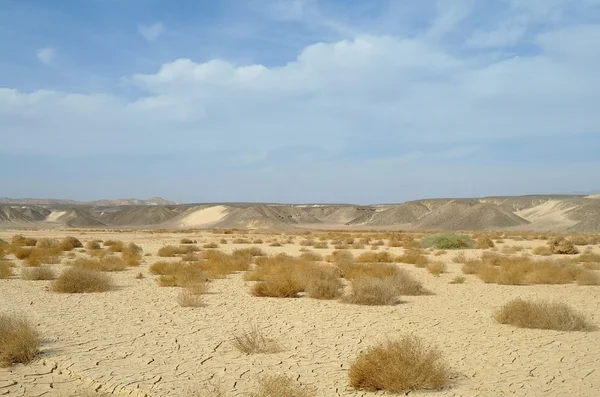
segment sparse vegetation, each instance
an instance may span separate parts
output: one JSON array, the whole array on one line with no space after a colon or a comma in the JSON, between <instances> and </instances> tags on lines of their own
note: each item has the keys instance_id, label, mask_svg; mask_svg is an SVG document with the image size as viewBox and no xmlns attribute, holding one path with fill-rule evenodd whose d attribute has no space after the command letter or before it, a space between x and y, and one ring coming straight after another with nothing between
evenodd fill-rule
<instances>
[{"instance_id":1,"label":"sparse vegetation","mask_svg":"<svg viewBox=\"0 0 600 397\"><path fill-rule=\"evenodd\" d=\"M563 237L556 237L551 239L548 243L553 254L562 254L573 255L578 253L577 249L571 241L566 239Z\"/></svg>"},{"instance_id":2,"label":"sparse vegetation","mask_svg":"<svg viewBox=\"0 0 600 397\"><path fill-rule=\"evenodd\" d=\"M356 258L356 262L369 263L389 263L394 261L393 255L386 251L381 252L376 252L378 253L370 252L365 252L361 254Z\"/></svg>"},{"instance_id":3,"label":"sparse vegetation","mask_svg":"<svg viewBox=\"0 0 600 397\"><path fill-rule=\"evenodd\" d=\"M460 249L471 248L475 246L475 242L468 236L451 233L442 233L426 236L421 239L421 246L424 248L433 248L450 250L453 249Z\"/></svg>"},{"instance_id":4,"label":"sparse vegetation","mask_svg":"<svg viewBox=\"0 0 600 397\"><path fill-rule=\"evenodd\" d=\"M437 261L436 262L432 262L427 265L427 270L433 275L438 276L443 273L445 273L447 268L445 263Z\"/></svg>"},{"instance_id":5,"label":"sparse vegetation","mask_svg":"<svg viewBox=\"0 0 600 397\"><path fill-rule=\"evenodd\" d=\"M26 364L33 360L39 353L40 339L38 332L33 327L29 321L23 317L9 314L0 314L0 367L7 367L19 363Z\"/></svg>"},{"instance_id":6,"label":"sparse vegetation","mask_svg":"<svg viewBox=\"0 0 600 397\"><path fill-rule=\"evenodd\" d=\"M75 267L71 267L62 271L58 278L54 280L51 286L51 291L62 293L81 293L104 292L112 289L112 281L110 277L104 273L93 270L84 269Z\"/></svg>"},{"instance_id":7,"label":"sparse vegetation","mask_svg":"<svg viewBox=\"0 0 600 397\"><path fill-rule=\"evenodd\" d=\"M380 305L392 305L398 303L398 292L396 287L390 278L365 277L362 277L351 280L351 292L343 298L344 302L361 305L369 305L373 306Z\"/></svg>"},{"instance_id":8,"label":"sparse vegetation","mask_svg":"<svg viewBox=\"0 0 600 397\"><path fill-rule=\"evenodd\" d=\"M35 281L44 280L52 280L56 278L54 271L48 267L44 266L40 267L22 268L21 271L21 279L26 280L31 280Z\"/></svg>"},{"instance_id":9,"label":"sparse vegetation","mask_svg":"<svg viewBox=\"0 0 600 397\"><path fill-rule=\"evenodd\" d=\"M423 268L427 265L429 261L427 257L422 254L420 250L416 249L406 250L403 255L399 256L396 260L402 263L414 264L415 266Z\"/></svg>"},{"instance_id":10,"label":"sparse vegetation","mask_svg":"<svg viewBox=\"0 0 600 397\"><path fill-rule=\"evenodd\" d=\"M282 349L281 345L273 338L268 338L258 326L254 326L252 329L244 333L238 335L234 335L233 340L233 345L236 349L245 354L275 353L281 351Z\"/></svg>"},{"instance_id":11,"label":"sparse vegetation","mask_svg":"<svg viewBox=\"0 0 600 397\"><path fill-rule=\"evenodd\" d=\"M467 279L463 276L455 276L450 283L451 284L463 284L466 280Z\"/></svg>"},{"instance_id":12,"label":"sparse vegetation","mask_svg":"<svg viewBox=\"0 0 600 397\"><path fill-rule=\"evenodd\" d=\"M494 315L497 322L516 326L522 328L548 329L562 331L589 331L595 328L583 316L575 311L569 306L563 303L555 303L527 301L520 299L515 299L502 306Z\"/></svg>"},{"instance_id":13,"label":"sparse vegetation","mask_svg":"<svg viewBox=\"0 0 600 397\"><path fill-rule=\"evenodd\" d=\"M112 255L108 255L100 258L87 258L81 257L76 259L71 262L71 265L78 268L106 272L120 271L125 270L128 266L126 262L121 258L117 256Z\"/></svg>"},{"instance_id":14,"label":"sparse vegetation","mask_svg":"<svg viewBox=\"0 0 600 397\"><path fill-rule=\"evenodd\" d=\"M495 245L492 239L490 238L486 235L482 235L477 238L476 243L476 248L478 249L482 249L493 248Z\"/></svg>"},{"instance_id":15,"label":"sparse vegetation","mask_svg":"<svg viewBox=\"0 0 600 397\"><path fill-rule=\"evenodd\" d=\"M181 290L177 297L178 304L182 307L191 307L196 308L205 306L201 295L197 289L189 288Z\"/></svg>"},{"instance_id":16,"label":"sparse vegetation","mask_svg":"<svg viewBox=\"0 0 600 397\"><path fill-rule=\"evenodd\" d=\"M8 261L2 260L0 260L0 279L6 279L12 277L14 274L12 268L12 263Z\"/></svg>"},{"instance_id":17,"label":"sparse vegetation","mask_svg":"<svg viewBox=\"0 0 600 397\"><path fill-rule=\"evenodd\" d=\"M290 377L283 375L268 375L260 378L258 384L258 390L255 392L249 393L248 397L315 397L316 395L313 389L309 388L298 383Z\"/></svg>"},{"instance_id":18,"label":"sparse vegetation","mask_svg":"<svg viewBox=\"0 0 600 397\"><path fill-rule=\"evenodd\" d=\"M548 256L552 255L552 251L550 247L546 246L538 246L533 249L532 252L533 255Z\"/></svg>"},{"instance_id":19,"label":"sparse vegetation","mask_svg":"<svg viewBox=\"0 0 600 397\"><path fill-rule=\"evenodd\" d=\"M424 389L438 389L446 385L449 381L449 369L438 348L426 346L422 340L415 336L406 336L399 339L385 342L375 346L362 353L351 366L349 372L350 383L355 389L371 391L384 390L388 392L397 393L413 390Z\"/></svg>"}]
</instances>

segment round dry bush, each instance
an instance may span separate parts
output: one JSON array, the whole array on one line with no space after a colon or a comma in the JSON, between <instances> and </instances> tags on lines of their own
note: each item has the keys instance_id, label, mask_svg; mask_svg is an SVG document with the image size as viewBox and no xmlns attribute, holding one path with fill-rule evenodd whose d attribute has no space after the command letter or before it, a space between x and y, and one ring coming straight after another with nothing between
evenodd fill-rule
<instances>
[{"instance_id":1,"label":"round dry bush","mask_svg":"<svg viewBox=\"0 0 600 397\"><path fill-rule=\"evenodd\" d=\"M21 269L21 279L26 280L31 280L35 281L40 280L51 280L55 279L55 274L53 270L48 267L42 266L40 267L33 267L27 268L25 267Z\"/></svg>"},{"instance_id":2,"label":"round dry bush","mask_svg":"<svg viewBox=\"0 0 600 397\"><path fill-rule=\"evenodd\" d=\"M297 295L304 290L303 286L294 278L286 274L277 274L266 277L264 281L260 281L254 285L251 292L254 296L261 297L295 298L299 296Z\"/></svg>"},{"instance_id":3,"label":"round dry bush","mask_svg":"<svg viewBox=\"0 0 600 397\"><path fill-rule=\"evenodd\" d=\"M397 393L420 389L438 389L448 384L450 371L439 350L433 347L429 347L419 338L415 336L406 336L399 339L385 342L371 348L359 355L355 362L351 366L349 372L350 384L357 389L371 391L383 390L388 392Z\"/></svg>"},{"instance_id":4,"label":"round dry bush","mask_svg":"<svg viewBox=\"0 0 600 397\"><path fill-rule=\"evenodd\" d=\"M80 240L76 238L71 236L68 236L61 240L60 245L60 246L63 251L70 251L76 248L80 248L84 246L83 245Z\"/></svg>"},{"instance_id":5,"label":"round dry bush","mask_svg":"<svg viewBox=\"0 0 600 397\"><path fill-rule=\"evenodd\" d=\"M563 303L536 302L519 299L515 299L502 306L494 315L497 322L503 324L508 324L523 328L548 329L562 331L589 331L595 329L582 314L578 313L569 306Z\"/></svg>"},{"instance_id":6,"label":"round dry bush","mask_svg":"<svg viewBox=\"0 0 600 397\"><path fill-rule=\"evenodd\" d=\"M577 249L571 241L566 239L563 237L556 237L551 239L548 243L553 254L564 254L573 255L578 253Z\"/></svg>"},{"instance_id":7,"label":"round dry bush","mask_svg":"<svg viewBox=\"0 0 600 397\"><path fill-rule=\"evenodd\" d=\"M421 240L421 244L423 248L451 249L460 249L471 248L475 246L475 242L468 236L451 233L442 233L423 237Z\"/></svg>"},{"instance_id":8,"label":"round dry bush","mask_svg":"<svg viewBox=\"0 0 600 397\"><path fill-rule=\"evenodd\" d=\"M346 302L354 304L375 306L380 305L392 305L398 303L398 291L397 287L391 278L363 277L352 279L351 286L351 292L342 299Z\"/></svg>"},{"instance_id":9,"label":"round dry bush","mask_svg":"<svg viewBox=\"0 0 600 397\"><path fill-rule=\"evenodd\" d=\"M18 363L26 364L35 358L39 351L40 339L38 334L29 321L22 317L13 315L4 314L0 314L0 367L6 367Z\"/></svg>"},{"instance_id":10,"label":"round dry bush","mask_svg":"<svg viewBox=\"0 0 600 397\"><path fill-rule=\"evenodd\" d=\"M56 280L52 283L51 288L52 291L62 293L81 293L104 292L112 289L112 279L104 273L97 271L74 267L71 267L63 271Z\"/></svg>"}]
</instances>

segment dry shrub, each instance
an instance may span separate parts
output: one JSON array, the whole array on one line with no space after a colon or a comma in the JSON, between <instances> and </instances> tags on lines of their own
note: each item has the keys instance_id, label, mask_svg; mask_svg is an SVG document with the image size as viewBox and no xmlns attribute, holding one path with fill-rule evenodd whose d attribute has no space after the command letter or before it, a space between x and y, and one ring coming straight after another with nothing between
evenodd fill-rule
<instances>
[{"instance_id":1,"label":"dry shrub","mask_svg":"<svg viewBox=\"0 0 600 397\"><path fill-rule=\"evenodd\" d=\"M351 291L348 295L344 296L343 300L348 303L362 305L369 305L373 306L380 305L392 305L398 303L398 291L391 278L362 277L351 280Z\"/></svg>"},{"instance_id":2,"label":"dry shrub","mask_svg":"<svg viewBox=\"0 0 600 397\"><path fill-rule=\"evenodd\" d=\"M576 277L576 281L579 285L583 285L594 286L600 285L600 274L590 270L581 270Z\"/></svg>"},{"instance_id":3,"label":"dry shrub","mask_svg":"<svg viewBox=\"0 0 600 397\"><path fill-rule=\"evenodd\" d=\"M573 255L578 253L577 249L572 242L568 240L563 237L556 237L551 239L548 243L553 254L564 254Z\"/></svg>"},{"instance_id":4,"label":"dry shrub","mask_svg":"<svg viewBox=\"0 0 600 397\"><path fill-rule=\"evenodd\" d=\"M0 314L0 367L7 367L19 363L26 364L33 360L39 353L40 339L38 332L33 327L29 321L23 317L9 314Z\"/></svg>"},{"instance_id":5,"label":"dry shrub","mask_svg":"<svg viewBox=\"0 0 600 397\"><path fill-rule=\"evenodd\" d=\"M426 256L423 255L420 250L406 250L404 254L396 258L396 261L403 263L412 264L416 266L421 268L426 267L429 261Z\"/></svg>"},{"instance_id":6,"label":"dry shrub","mask_svg":"<svg viewBox=\"0 0 600 397\"><path fill-rule=\"evenodd\" d=\"M328 300L339 298L342 294L344 285L340 277L339 271L337 269L326 266L313 266L304 276L304 288L307 294L311 298Z\"/></svg>"},{"instance_id":7,"label":"dry shrub","mask_svg":"<svg viewBox=\"0 0 600 397\"><path fill-rule=\"evenodd\" d=\"M347 265L354 263L354 258L353 254L349 251L345 250L337 250L332 252L332 254L328 255L326 259L328 262L333 263L339 266Z\"/></svg>"},{"instance_id":8,"label":"dry shrub","mask_svg":"<svg viewBox=\"0 0 600 397\"><path fill-rule=\"evenodd\" d=\"M463 284L466 280L467 279L463 276L455 276L451 282L449 283L452 284Z\"/></svg>"},{"instance_id":9,"label":"dry shrub","mask_svg":"<svg viewBox=\"0 0 600 397\"><path fill-rule=\"evenodd\" d=\"M269 245L269 246L274 247L281 247L282 245L282 244L278 242L274 242L270 244Z\"/></svg>"},{"instance_id":10,"label":"dry shrub","mask_svg":"<svg viewBox=\"0 0 600 397\"><path fill-rule=\"evenodd\" d=\"M212 242L213 243L208 243L203 245L203 248L206 249L217 249L219 248L219 244Z\"/></svg>"},{"instance_id":11,"label":"dry shrub","mask_svg":"<svg viewBox=\"0 0 600 397\"><path fill-rule=\"evenodd\" d=\"M569 306L563 303L536 302L519 299L515 299L502 306L494 315L496 321L502 324L508 324L523 328L548 329L563 331L589 331L595 329L584 316L576 312Z\"/></svg>"},{"instance_id":12,"label":"dry shrub","mask_svg":"<svg viewBox=\"0 0 600 397\"><path fill-rule=\"evenodd\" d=\"M296 298L300 292L304 291L304 288L292 274L287 274L284 273L280 274L268 275L263 281L260 281L253 286L252 293L254 296L263 297Z\"/></svg>"},{"instance_id":13,"label":"dry shrub","mask_svg":"<svg viewBox=\"0 0 600 397\"><path fill-rule=\"evenodd\" d=\"M183 290L178 294L177 299L178 304L182 307L201 307L205 306L201 295L199 294L197 289L188 289Z\"/></svg>"},{"instance_id":14,"label":"dry shrub","mask_svg":"<svg viewBox=\"0 0 600 397\"><path fill-rule=\"evenodd\" d=\"M427 270L432 274L436 276L438 276L443 273L445 273L447 269L446 264L442 262L436 261L437 262L432 262L427 265Z\"/></svg>"},{"instance_id":15,"label":"dry shrub","mask_svg":"<svg viewBox=\"0 0 600 397\"><path fill-rule=\"evenodd\" d=\"M408 271L392 264L352 264L354 265L341 266L342 273L345 278L351 280L359 278L375 278L384 279L394 286L397 295L410 295L414 296L421 295L427 295L431 293L423 288L422 284L417 280L412 277Z\"/></svg>"},{"instance_id":16,"label":"dry shrub","mask_svg":"<svg viewBox=\"0 0 600 397\"><path fill-rule=\"evenodd\" d=\"M51 291L62 293L81 293L104 292L112 289L112 281L110 277L104 273L93 270L72 267L63 271L56 280L54 280L51 286Z\"/></svg>"},{"instance_id":17,"label":"dry shrub","mask_svg":"<svg viewBox=\"0 0 600 397\"><path fill-rule=\"evenodd\" d=\"M196 242L188 238L183 238L180 240L180 244L192 244L196 243Z\"/></svg>"},{"instance_id":18,"label":"dry shrub","mask_svg":"<svg viewBox=\"0 0 600 397\"><path fill-rule=\"evenodd\" d=\"M196 263L185 264L170 262L157 262L151 266L150 271L154 274L159 274L160 276L157 281L161 287L177 287L194 288L196 293L204 293L207 289L207 278L203 269Z\"/></svg>"},{"instance_id":19,"label":"dry shrub","mask_svg":"<svg viewBox=\"0 0 600 397\"><path fill-rule=\"evenodd\" d=\"M492 239L490 238L486 235L482 235L477 238L476 243L476 248L478 249L482 249L493 248L495 245Z\"/></svg>"},{"instance_id":20,"label":"dry shrub","mask_svg":"<svg viewBox=\"0 0 600 397\"><path fill-rule=\"evenodd\" d=\"M26 280L31 280L35 281L44 280L52 280L56 278L54 271L48 267L34 267L30 268L23 268L21 271L21 279Z\"/></svg>"},{"instance_id":21,"label":"dry shrub","mask_svg":"<svg viewBox=\"0 0 600 397\"><path fill-rule=\"evenodd\" d=\"M236 238L232 240L232 244L251 244L251 241L247 239L241 238Z\"/></svg>"},{"instance_id":22,"label":"dry shrub","mask_svg":"<svg viewBox=\"0 0 600 397\"><path fill-rule=\"evenodd\" d=\"M359 255L356 261L363 263L389 263L394 261L393 255L386 251L376 253L372 252L365 252Z\"/></svg>"},{"instance_id":23,"label":"dry shrub","mask_svg":"<svg viewBox=\"0 0 600 397\"><path fill-rule=\"evenodd\" d=\"M428 389L438 389L446 385L449 381L449 369L438 348L426 346L422 340L415 336L405 336L399 339L388 341L375 346L360 354L355 362L351 364L349 372L350 383L355 389L371 391L383 390L393 393L398 393L411 390Z\"/></svg>"},{"instance_id":24,"label":"dry shrub","mask_svg":"<svg viewBox=\"0 0 600 397\"><path fill-rule=\"evenodd\" d=\"M194 245L186 245L177 247L172 245L168 245L160 248L158 251L156 256L163 257L174 257L180 255L184 255L186 254L200 251L200 248Z\"/></svg>"},{"instance_id":25,"label":"dry shrub","mask_svg":"<svg viewBox=\"0 0 600 397\"><path fill-rule=\"evenodd\" d=\"M6 279L12 277L14 274L12 269L13 265L10 261L0 260L0 279Z\"/></svg>"},{"instance_id":26,"label":"dry shrub","mask_svg":"<svg viewBox=\"0 0 600 397\"><path fill-rule=\"evenodd\" d=\"M424 237L421 240L421 246L424 248L451 249L457 249L472 248L476 244L469 236L452 233L440 233Z\"/></svg>"},{"instance_id":27,"label":"dry shrub","mask_svg":"<svg viewBox=\"0 0 600 397\"><path fill-rule=\"evenodd\" d=\"M121 257L127 266L139 266L141 262L142 258L142 248L133 243L130 243L123 247L122 248L121 253Z\"/></svg>"},{"instance_id":28,"label":"dry shrub","mask_svg":"<svg viewBox=\"0 0 600 397\"><path fill-rule=\"evenodd\" d=\"M298 383L293 378L282 375L267 375L260 378L258 382L258 391L249 393L248 397L315 397L316 395L314 390Z\"/></svg>"},{"instance_id":29,"label":"dry shrub","mask_svg":"<svg viewBox=\"0 0 600 397\"><path fill-rule=\"evenodd\" d=\"M265 242L261 239L260 238L253 240L253 244L262 244Z\"/></svg>"},{"instance_id":30,"label":"dry shrub","mask_svg":"<svg viewBox=\"0 0 600 397\"><path fill-rule=\"evenodd\" d=\"M266 256L266 254L263 250L258 247L249 247L251 248L238 249L234 250L231 255L234 257L243 257L248 259L249 260L253 258L253 257L262 256Z\"/></svg>"},{"instance_id":31,"label":"dry shrub","mask_svg":"<svg viewBox=\"0 0 600 397\"><path fill-rule=\"evenodd\" d=\"M21 235L14 235L11 240L12 244L14 244L20 246L27 246L32 247L36 245L37 241L37 239L33 238L28 238Z\"/></svg>"},{"instance_id":32,"label":"dry shrub","mask_svg":"<svg viewBox=\"0 0 600 397\"><path fill-rule=\"evenodd\" d=\"M43 264L55 264L60 263L60 254L61 250L57 247L53 248L41 248L36 247L28 249L23 265L28 266L39 266Z\"/></svg>"},{"instance_id":33,"label":"dry shrub","mask_svg":"<svg viewBox=\"0 0 600 397\"><path fill-rule=\"evenodd\" d=\"M233 337L233 346L241 352L248 355L252 354L269 353L273 353L280 352L282 349L281 345L273 338L268 338L258 326L254 326L251 330Z\"/></svg>"},{"instance_id":34,"label":"dry shrub","mask_svg":"<svg viewBox=\"0 0 600 397\"><path fill-rule=\"evenodd\" d=\"M328 247L328 243L324 241L323 242L319 242L314 244L313 247L316 249L327 249Z\"/></svg>"},{"instance_id":35,"label":"dry shrub","mask_svg":"<svg viewBox=\"0 0 600 397\"><path fill-rule=\"evenodd\" d=\"M312 252L313 251L309 251L305 252L300 255L300 259L303 260L307 261L318 262L323 260L323 258L320 254Z\"/></svg>"},{"instance_id":36,"label":"dry shrub","mask_svg":"<svg viewBox=\"0 0 600 397\"><path fill-rule=\"evenodd\" d=\"M101 248L99 241L95 240L91 240L93 241L89 241L85 244L85 248L88 250L92 251L96 250L100 250Z\"/></svg>"},{"instance_id":37,"label":"dry shrub","mask_svg":"<svg viewBox=\"0 0 600 397\"><path fill-rule=\"evenodd\" d=\"M128 265L122 258L113 255L109 255L101 258L77 258L69 264L78 268L106 272L121 271L127 269Z\"/></svg>"},{"instance_id":38,"label":"dry shrub","mask_svg":"<svg viewBox=\"0 0 600 397\"><path fill-rule=\"evenodd\" d=\"M116 253L118 252L122 252L124 248L124 244L122 241L112 240L106 240L103 244L104 246L109 248L109 251Z\"/></svg>"},{"instance_id":39,"label":"dry shrub","mask_svg":"<svg viewBox=\"0 0 600 397\"><path fill-rule=\"evenodd\" d=\"M64 251L71 251L76 248L80 248L84 246L83 245L80 240L76 238L71 236L67 236L60 241L60 248Z\"/></svg>"},{"instance_id":40,"label":"dry shrub","mask_svg":"<svg viewBox=\"0 0 600 397\"><path fill-rule=\"evenodd\" d=\"M203 261L198 264L204 271L209 278L223 278L232 273L242 271L248 270L252 258L252 252L256 252L250 248L249 250L239 250L229 255L217 250L204 251L201 256Z\"/></svg>"},{"instance_id":41,"label":"dry shrub","mask_svg":"<svg viewBox=\"0 0 600 397\"><path fill-rule=\"evenodd\" d=\"M465 263L467 260L465 255L463 254L465 253L460 253L458 254L452 258L452 262L455 263Z\"/></svg>"},{"instance_id":42,"label":"dry shrub","mask_svg":"<svg viewBox=\"0 0 600 397\"><path fill-rule=\"evenodd\" d=\"M476 274L479 279L486 283L495 283L498 278L499 270L498 268L490 265L482 264L477 268ZM463 269L464 271L464 266Z\"/></svg>"},{"instance_id":43,"label":"dry shrub","mask_svg":"<svg viewBox=\"0 0 600 397\"><path fill-rule=\"evenodd\" d=\"M574 245L581 246L585 246L589 244L590 244L589 239L582 235L577 235L573 236L570 236L569 239Z\"/></svg>"},{"instance_id":44,"label":"dry shrub","mask_svg":"<svg viewBox=\"0 0 600 397\"><path fill-rule=\"evenodd\" d=\"M551 256L552 255L552 251L550 247L544 246L538 246L533 249L532 252L533 255L547 256Z\"/></svg>"},{"instance_id":45,"label":"dry shrub","mask_svg":"<svg viewBox=\"0 0 600 397\"><path fill-rule=\"evenodd\" d=\"M44 249L60 248L60 243L58 240L54 239L44 238L40 238L42 239L38 239L35 245L36 248L46 248Z\"/></svg>"}]
</instances>

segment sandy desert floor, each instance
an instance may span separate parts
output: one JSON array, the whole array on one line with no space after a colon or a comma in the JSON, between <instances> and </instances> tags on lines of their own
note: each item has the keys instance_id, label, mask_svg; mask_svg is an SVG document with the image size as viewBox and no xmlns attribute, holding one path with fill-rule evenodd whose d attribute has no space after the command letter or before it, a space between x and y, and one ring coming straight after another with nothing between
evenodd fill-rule
<instances>
[{"instance_id":1,"label":"sandy desert floor","mask_svg":"<svg viewBox=\"0 0 600 397\"><path fill-rule=\"evenodd\" d=\"M600 332L562 332L547 330L522 329L496 323L491 315L499 306L516 297L565 302L583 313L595 324L600 326L600 286L562 285L506 286L484 283L470 274L464 284L449 284L461 272L460 266L450 260L458 251L452 251L435 258L448 264L448 272L436 277L412 265L402 265L431 291L433 295L402 297L402 303L394 306L363 306L305 298L290 299L254 297L249 293L251 282L244 281L241 273L210 282L210 291L204 297L206 307L182 309L175 300L179 289L159 287L147 268L159 258L154 254L165 244L177 244L183 236L204 242L220 241L224 236L208 232L170 233L79 231L75 230L27 231L2 230L0 238L8 241L16 232L27 236L60 238L70 234L84 241L110 238L138 244L149 254L141 266L111 274L119 288L106 293L60 294L47 291L50 281L27 281L17 278L0 280L0 312L23 313L36 325L43 338L40 357L32 363L0 369L0 395L29 396L81 396L96 390L117 395L146 396L185 396L191 391L200 392L208 380L222 385L228 396L241 396L254 389L259 374L286 374L317 389L319 396L356 396L383 395L353 390L349 385L347 372L350 364L362 350L387 338L412 333L440 347L453 372L451 386L440 391L411 392L416 395L455 396L598 396L600 392ZM231 343L232 336L248 329L256 324L284 346L282 353L245 355L236 350ZM265 243L258 245L269 254L284 252L297 256L302 248L297 243L274 248ZM504 244L533 248L545 241L512 241L506 239ZM249 246L229 244L219 247L226 252ZM403 249L381 247L398 255ZM315 251L325 255L334 250L330 248ZM477 250L464 250L467 256L476 255ZM66 265L52 265L58 270ZM140 271L145 278L135 278Z\"/></svg>"}]
</instances>

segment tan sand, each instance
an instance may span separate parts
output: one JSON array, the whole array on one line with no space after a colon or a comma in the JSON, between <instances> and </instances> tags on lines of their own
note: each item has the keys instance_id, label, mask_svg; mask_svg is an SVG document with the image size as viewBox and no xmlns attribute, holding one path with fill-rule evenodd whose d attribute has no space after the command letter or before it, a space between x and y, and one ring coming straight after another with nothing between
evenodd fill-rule
<instances>
[{"instance_id":1,"label":"tan sand","mask_svg":"<svg viewBox=\"0 0 600 397\"><path fill-rule=\"evenodd\" d=\"M138 268L112 274L119 288L111 292L95 294L55 294L47 291L48 281L0 280L0 311L25 313L36 325L44 339L40 358L29 365L0 370L0 395L23 396L81 396L84 390L100 389L118 395L145 396L185 396L188 390L201 390L203 383L209 380L222 385L228 396L242 396L254 388L257 375L267 373L288 374L317 389L319 396L368 396L377 394L353 390L348 384L348 366L360 351L389 337L413 333L435 344L442 350L454 373L451 387L438 392L414 392L419 396L597 396L600 389L600 345L597 331L588 333L522 329L497 324L492 317L494 310L507 301L517 297L554 300L570 304L587 315L592 322L600 326L600 288L571 285L506 286L486 284L469 275L465 284L448 284L460 271L460 266L450 260L457 252L450 252L434 258L448 263L449 272L436 277L411 265L403 265L435 295L402 298L403 303L396 306L366 307L306 298L286 299L252 297L249 293L250 284L237 274L210 283L210 292L204 296L207 306L202 308L180 308L175 300L180 289L158 287L147 267L158 257L143 257L146 263ZM207 232L150 234L62 231L21 231L28 236L46 237L77 236L84 242L95 238L134 241L153 255L164 244L177 244L182 237L197 239L199 244L232 237ZM231 336L250 328L254 324L264 327L269 336L279 339L285 349L275 354L245 356L232 347ZM269 253L285 252L297 256L301 247L296 244L272 248L266 243L259 246ZM540 245L539 241L506 241L505 246L519 245L529 248ZM0 237L8 241L15 231L0 231ZM248 246L227 244L220 247L225 251ZM138 281L135 276L140 270L146 277ZM466 256L474 256L479 251L467 250ZM389 248L393 253L402 253L402 248ZM333 250L314 250L324 255ZM261 236L266 242L271 236ZM65 265L53 265L58 270Z\"/></svg>"},{"instance_id":2,"label":"tan sand","mask_svg":"<svg viewBox=\"0 0 600 397\"><path fill-rule=\"evenodd\" d=\"M190 214L185 217L180 221L179 226L184 227L207 227L220 221L226 216L227 207L219 205L198 210Z\"/></svg>"}]
</instances>

